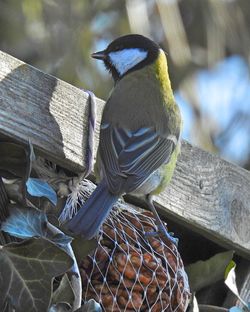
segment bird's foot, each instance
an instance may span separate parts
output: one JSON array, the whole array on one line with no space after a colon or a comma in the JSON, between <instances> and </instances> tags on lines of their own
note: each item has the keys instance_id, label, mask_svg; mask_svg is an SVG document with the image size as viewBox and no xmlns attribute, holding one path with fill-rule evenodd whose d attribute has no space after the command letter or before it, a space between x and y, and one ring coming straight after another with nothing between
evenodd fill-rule
<instances>
[{"instance_id":1,"label":"bird's foot","mask_svg":"<svg viewBox=\"0 0 250 312\"><path fill-rule=\"evenodd\" d=\"M158 230L160 235L161 234L168 240L176 246L178 246L179 239L174 237L174 233L172 232L168 232L164 226L162 225L158 225Z\"/></svg>"},{"instance_id":2,"label":"bird's foot","mask_svg":"<svg viewBox=\"0 0 250 312\"><path fill-rule=\"evenodd\" d=\"M159 235L159 236L161 235L171 243L172 243L176 246L178 246L179 239L174 237L174 233L170 232L169 233L163 225L158 225L158 231L147 232L146 231L145 236L149 237L154 236L152 237Z\"/></svg>"}]
</instances>

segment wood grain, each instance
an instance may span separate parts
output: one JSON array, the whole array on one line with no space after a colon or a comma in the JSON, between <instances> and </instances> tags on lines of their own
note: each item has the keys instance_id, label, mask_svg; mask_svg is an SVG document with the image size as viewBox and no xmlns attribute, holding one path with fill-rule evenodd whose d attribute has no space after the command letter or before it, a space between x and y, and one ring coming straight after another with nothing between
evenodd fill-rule
<instances>
[{"instance_id":1,"label":"wood grain","mask_svg":"<svg viewBox=\"0 0 250 312\"><path fill-rule=\"evenodd\" d=\"M83 91L49 75L45 74L34 68L0 51L0 60L1 64L0 73L0 132L21 141L26 142L29 138L39 151L49 154L50 158L62 165L74 170L83 170L85 159L85 150L87 126L88 106L87 100L89 95ZM97 98L97 119L99 122L104 102ZM95 150L96 152L98 141L98 131L96 131Z\"/></svg>"},{"instance_id":2,"label":"wood grain","mask_svg":"<svg viewBox=\"0 0 250 312\"><path fill-rule=\"evenodd\" d=\"M161 206L162 213L166 211L178 216L180 220L187 222L204 235L218 242L218 238L221 245L244 251L249 257L250 237L250 229L249 225L250 217L250 173L243 169L189 144L184 142L182 148L182 152L170 187L165 190L157 199L157 203Z\"/></svg>"},{"instance_id":3,"label":"wood grain","mask_svg":"<svg viewBox=\"0 0 250 312\"><path fill-rule=\"evenodd\" d=\"M45 74L34 68L0 51L0 133L18 141L24 142L30 139L38 152L57 163L76 172L84 171L87 130L88 102L88 96L85 92L49 75ZM166 218L170 217L222 245L237 250L239 254L250 258L250 173L242 168L221 159L183 141L181 155L178 162L174 177L170 186L155 200L161 212ZM97 129L95 135L95 152L98 145L98 131L104 102L97 98Z\"/></svg>"}]
</instances>

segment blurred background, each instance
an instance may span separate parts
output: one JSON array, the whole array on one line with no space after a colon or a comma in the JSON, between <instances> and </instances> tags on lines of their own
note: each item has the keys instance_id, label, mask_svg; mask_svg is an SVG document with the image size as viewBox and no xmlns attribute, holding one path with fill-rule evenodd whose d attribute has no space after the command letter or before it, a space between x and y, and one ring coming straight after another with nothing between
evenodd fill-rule
<instances>
[{"instance_id":1,"label":"blurred background","mask_svg":"<svg viewBox=\"0 0 250 312\"><path fill-rule=\"evenodd\" d=\"M250 0L127 0L121 1L103 0L0 0L0 49L48 73L56 76L78 87L91 90L99 97L106 99L112 86L112 80L102 64L91 59L89 53L105 48L108 43L117 37L129 33L139 33L150 37L161 45L168 54L170 76L177 101L181 108L184 121L183 137L193 144L213 153L218 153L222 157L250 170L250 82L249 75L250 53Z\"/></svg>"}]
</instances>

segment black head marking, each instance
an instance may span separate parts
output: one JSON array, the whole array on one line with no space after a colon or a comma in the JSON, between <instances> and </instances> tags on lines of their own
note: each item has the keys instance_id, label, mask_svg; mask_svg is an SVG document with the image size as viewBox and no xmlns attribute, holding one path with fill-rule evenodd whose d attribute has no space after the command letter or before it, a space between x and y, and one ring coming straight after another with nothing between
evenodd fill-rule
<instances>
[{"instance_id":1,"label":"black head marking","mask_svg":"<svg viewBox=\"0 0 250 312\"><path fill-rule=\"evenodd\" d=\"M116 81L125 75L131 72L139 69L154 62L158 56L160 47L153 41L148 38L141 35L135 34L129 34L131 35L126 35L118 38L111 42L105 50L100 52L94 53L92 56L95 58L102 59L106 67L111 73L114 80ZM142 61L129 70L123 75L121 76L113 65L110 61L109 57L109 53L119 51L126 49L130 49L131 48L137 48L147 52L147 57Z\"/></svg>"}]
</instances>

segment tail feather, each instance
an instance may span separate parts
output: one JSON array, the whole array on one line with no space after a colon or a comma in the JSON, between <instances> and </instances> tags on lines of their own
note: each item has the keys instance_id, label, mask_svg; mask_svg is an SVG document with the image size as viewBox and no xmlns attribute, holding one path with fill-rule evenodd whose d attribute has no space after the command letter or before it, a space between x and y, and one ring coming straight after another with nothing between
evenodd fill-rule
<instances>
[{"instance_id":1,"label":"tail feather","mask_svg":"<svg viewBox=\"0 0 250 312\"><path fill-rule=\"evenodd\" d=\"M119 196L114 194L110 193L105 183L101 182L86 202L80 209L76 215L67 223L67 228L73 233L82 235L85 239L90 239L95 236L98 232L101 226L107 217L113 206L116 201L118 200Z\"/></svg>"}]
</instances>

